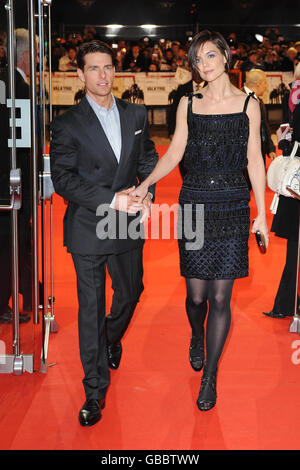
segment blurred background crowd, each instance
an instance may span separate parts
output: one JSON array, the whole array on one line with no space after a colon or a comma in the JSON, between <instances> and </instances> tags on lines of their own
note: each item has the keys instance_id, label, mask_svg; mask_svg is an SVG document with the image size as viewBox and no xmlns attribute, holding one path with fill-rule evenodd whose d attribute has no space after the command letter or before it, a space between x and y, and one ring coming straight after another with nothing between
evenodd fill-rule
<instances>
[{"instance_id":1,"label":"blurred background crowd","mask_svg":"<svg viewBox=\"0 0 300 470\"><path fill-rule=\"evenodd\" d=\"M101 38L93 26L85 26L81 32L68 33L66 38L59 37L58 33L53 33L52 50L52 71L76 71L76 52L81 43L96 39L101 39L110 43L115 50L116 56L116 71L147 72L155 72L176 71L177 67L188 68L187 59L187 53L191 37L187 37L186 41L182 41L163 39L156 39L145 37L138 41L130 41L119 38L109 41L105 38ZM235 32L230 33L226 39L230 45L233 59L231 68L247 71L253 68L259 68L266 71L293 71L300 59L300 41L287 40L278 29L267 28L263 35L256 34L251 41L241 40ZM0 68L6 68L5 39L5 33L0 34Z\"/></svg>"}]
</instances>

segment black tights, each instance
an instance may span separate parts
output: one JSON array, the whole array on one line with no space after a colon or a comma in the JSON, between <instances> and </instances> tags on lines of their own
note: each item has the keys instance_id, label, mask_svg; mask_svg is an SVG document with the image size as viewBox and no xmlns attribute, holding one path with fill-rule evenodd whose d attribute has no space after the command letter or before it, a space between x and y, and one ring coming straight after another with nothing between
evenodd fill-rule
<instances>
[{"instance_id":1,"label":"black tights","mask_svg":"<svg viewBox=\"0 0 300 470\"><path fill-rule=\"evenodd\" d=\"M234 280L202 280L194 278L186 278L187 290L186 309L193 335L199 338L203 335L204 325L209 303L209 310L207 318L206 331L206 368L208 372L212 372L217 369L218 361L221 354L229 331L231 320L231 315L230 304L233 285Z\"/></svg>"}]
</instances>

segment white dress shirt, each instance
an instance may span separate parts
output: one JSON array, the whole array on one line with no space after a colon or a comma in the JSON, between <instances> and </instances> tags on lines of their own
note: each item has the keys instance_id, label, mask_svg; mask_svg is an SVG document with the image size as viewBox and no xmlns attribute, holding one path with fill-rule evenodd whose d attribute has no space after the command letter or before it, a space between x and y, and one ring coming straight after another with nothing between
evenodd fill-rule
<instances>
[{"instance_id":1,"label":"white dress shirt","mask_svg":"<svg viewBox=\"0 0 300 470\"><path fill-rule=\"evenodd\" d=\"M111 95L113 102L112 106L108 109L101 106L97 103L86 93L86 97L88 101L96 115L101 125L112 148L118 162L119 162L121 153L122 143L121 129L119 112L117 106L115 98L113 95ZM110 207L113 208L115 207L115 202L116 194L111 203Z\"/></svg>"}]
</instances>

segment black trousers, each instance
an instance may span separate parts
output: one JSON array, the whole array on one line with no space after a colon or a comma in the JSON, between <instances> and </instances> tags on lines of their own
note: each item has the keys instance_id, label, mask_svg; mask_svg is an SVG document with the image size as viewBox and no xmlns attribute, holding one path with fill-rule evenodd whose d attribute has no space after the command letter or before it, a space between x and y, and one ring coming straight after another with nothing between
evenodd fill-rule
<instances>
[{"instance_id":1,"label":"black trousers","mask_svg":"<svg viewBox=\"0 0 300 470\"><path fill-rule=\"evenodd\" d=\"M277 313L294 314L295 303L296 287L297 264L298 254L298 241L290 239L287 242L286 261L276 296L274 304L273 311Z\"/></svg>"},{"instance_id":2,"label":"black trousers","mask_svg":"<svg viewBox=\"0 0 300 470\"><path fill-rule=\"evenodd\" d=\"M31 213L29 201L25 201L18 214L19 240L19 291L23 296L23 306L25 305L27 309L31 310L32 306L32 257L31 234L31 226L30 219ZM12 262L11 258L12 254L11 237L11 213L2 213L0 216L0 225L1 223L0 233L0 314L6 312L10 298L12 294Z\"/></svg>"},{"instance_id":3,"label":"black trousers","mask_svg":"<svg viewBox=\"0 0 300 470\"><path fill-rule=\"evenodd\" d=\"M127 329L144 287L142 282L143 274L142 247L117 255L86 255L72 254L77 277L77 290L79 306L78 319L78 325L80 356L84 372L83 385L87 399L102 399L105 395L110 381L107 357L107 343L112 344L120 341ZM106 317L106 301L105 297L106 285L106 267L112 280L113 296L110 312Z\"/></svg>"}]
</instances>

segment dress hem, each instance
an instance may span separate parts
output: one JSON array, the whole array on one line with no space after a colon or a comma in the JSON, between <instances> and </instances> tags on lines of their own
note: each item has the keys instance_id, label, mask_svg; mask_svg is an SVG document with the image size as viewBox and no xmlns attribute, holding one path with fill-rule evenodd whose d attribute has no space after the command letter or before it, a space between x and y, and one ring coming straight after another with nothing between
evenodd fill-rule
<instances>
[{"instance_id":1,"label":"dress hem","mask_svg":"<svg viewBox=\"0 0 300 470\"><path fill-rule=\"evenodd\" d=\"M237 279L244 278L249 276L249 272L243 274L237 275L227 275L223 276L221 275L217 275L213 277L211 277L196 275L185 274L182 272L181 271L180 275L185 278L191 278L203 280L232 280Z\"/></svg>"}]
</instances>

